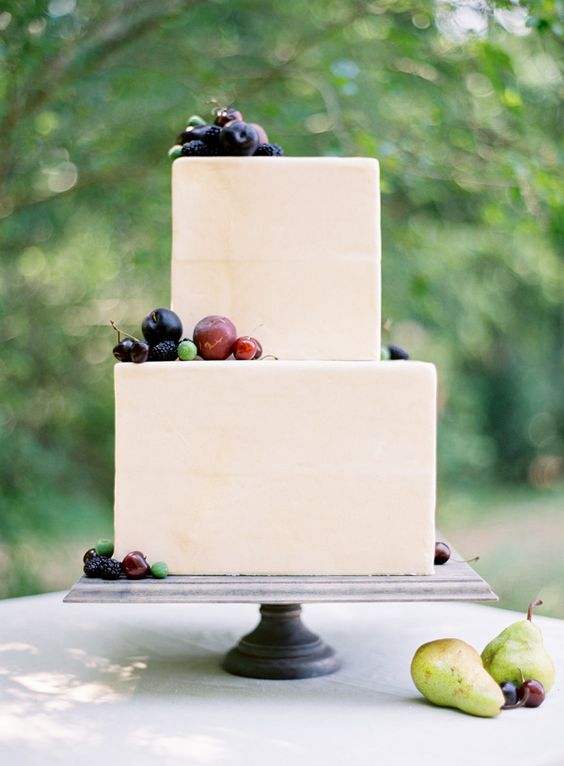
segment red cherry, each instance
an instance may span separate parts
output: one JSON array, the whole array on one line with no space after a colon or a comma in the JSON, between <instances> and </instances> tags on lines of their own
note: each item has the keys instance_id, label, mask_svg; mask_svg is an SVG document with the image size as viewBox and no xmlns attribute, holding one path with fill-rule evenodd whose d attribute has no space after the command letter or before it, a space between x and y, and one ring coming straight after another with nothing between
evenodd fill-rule
<instances>
[{"instance_id":1,"label":"red cherry","mask_svg":"<svg viewBox=\"0 0 564 766\"><path fill-rule=\"evenodd\" d=\"M132 362L137 363L141 363L146 362L149 356L150 350L149 344L144 341L135 341L131 347L130 356Z\"/></svg>"},{"instance_id":2,"label":"red cherry","mask_svg":"<svg viewBox=\"0 0 564 766\"><path fill-rule=\"evenodd\" d=\"M258 350L258 344L256 340L249 336L240 336L235 342L233 346L233 354L236 360L251 360L255 358Z\"/></svg>"},{"instance_id":3,"label":"red cherry","mask_svg":"<svg viewBox=\"0 0 564 766\"><path fill-rule=\"evenodd\" d=\"M194 330L193 339L198 349L199 356L207 360L224 360L228 358L232 352L233 345L237 338L237 331L235 326L228 318L215 315L211 315L204 318L198 322Z\"/></svg>"},{"instance_id":4,"label":"red cherry","mask_svg":"<svg viewBox=\"0 0 564 766\"><path fill-rule=\"evenodd\" d=\"M450 547L444 542L437 541L435 545L434 565L440 565L444 564L450 559L451 553Z\"/></svg>"},{"instance_id":5,"label":"red cherry","mask_svg":"<svg viewBox=\"0 0 564 766\"><path fill-rule=\"evenodd\" d=\"M241 112L232 108L224 108L219 111L216 116L214 123L216 125L223 127L228 123L234 121L243 121L243 116Z\"/></svg>"},{"instance_id":6,"label":"red cherry","mask_svg":"<svg viewBox=\"0 0 564 766\"><path fill-rule=\"evenodd\" d=\"M125 556L122 562L122 568L127 578L132 579L141 579L148 575L149 570L149 566L145 557L141 551L132 551Z\"/></svg>"},{"instance_id":7,"label":"red cherry","mask_svg":"<svg viewBox=\"0 0 564 766\"><path fill-rule=\"evenodd\" d=\"M528 691L528 696L524 703L524 707L537 707L541 705L545 698L545 691L541 682L533 679L530 679L525 681L518 690L518 699L521 700L526 694Z\"/></svg>"}]
</instances>

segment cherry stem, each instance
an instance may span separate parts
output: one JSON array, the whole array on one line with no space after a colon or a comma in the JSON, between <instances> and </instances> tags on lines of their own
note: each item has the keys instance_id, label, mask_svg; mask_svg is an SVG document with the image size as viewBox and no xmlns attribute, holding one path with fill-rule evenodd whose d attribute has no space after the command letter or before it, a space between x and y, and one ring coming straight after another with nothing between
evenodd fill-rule
<instances>
[{"instance_id":1,"label":"cherry stem","mask_svg":"<svg viewBox=\"0 0 564 766\"><path fill-rule=\"evenodd\" d=\"M534 608L543 604L543 600L537 599L529 603L528 607L527 616L527 620L532 621L532 616L533 610Z\"/></svg>"},{"instance_id":2,"label":"cherry stem","mask_svg":"<svg viewBox=\"0 0 564 766\"><path fill-rule=\"evenodd\" d=\"M510 705L505 704L500 708L503 710L507 710L519 708L525 705L529 698L530 694L530 690L526 687L524 688L522 697L517 703Z\"/></svg>"},{"instance_id":3,"label":"cherry stem","mask_svg":"<svg viewBox=\"0 0 564 766\"><path fill-rule=\"evenodd\" d=\"M279 358L272 354L268 354L261 357L260 358L261 362L263 360L279 360L277 359Z\"/></svg>"},{"instance_id":4,"label":"cherry stem","mask_svg":"<svg viewBox=\"0 0 564 766\"><path fill-rule=\"evenodd\" d=\"M139 339L125 332L119 328L113 320L110 320L110 324L115 331L117 332L118 336L118 344L121 340L121 336L122 334L126 337L131 339L137 342L140 342Z\"/></svg>"},{"instance_id":5,"label":"cherry stem","mask_svg":"<svg viewBox=\"0 0 564 766\"><path fill-rule=\"evenodd\" d=\"M457 563L470 563L478 561L480 558L480 556L475 556L475 557L465 560L452 559L452 561L456 562Z\"/></svg>"}]
</instances>

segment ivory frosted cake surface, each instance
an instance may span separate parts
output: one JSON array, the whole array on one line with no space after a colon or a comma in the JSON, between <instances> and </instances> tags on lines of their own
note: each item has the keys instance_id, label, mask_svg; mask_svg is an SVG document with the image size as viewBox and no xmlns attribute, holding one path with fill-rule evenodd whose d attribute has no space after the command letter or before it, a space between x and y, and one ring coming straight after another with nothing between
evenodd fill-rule
<instances>
[{"instance_id":1,"label":"ivory frosted cake surface","mask_svg":"<svg viewBox=\"0 0 564 766\"><path fill-rule=\"evenodd\" d=\"M189 330L203 317L212 313L228 316L241 331L259 337L265 352L283 359L331 360L380 360L380 224L378 163L375 159L351 158L192 157L177 159L173 164L173 215L172 306Z\"/></svg>"},{"instance_id":2,"label":"ivory frosted cake surface","mask_svg":"<svg viewBox=\"0 0 564 766\"><path fill-rule=\"evenodd\" d=\"M434 533L436 380L434 366L419 362L326 362L275 361L231 362L120 364L115 367L116 403L116 465L115 510L116 552L120 557L134 548L149 552L153 559L164 559L173 574L430 574L433 570Z\"/></svg>"}]
</instances>

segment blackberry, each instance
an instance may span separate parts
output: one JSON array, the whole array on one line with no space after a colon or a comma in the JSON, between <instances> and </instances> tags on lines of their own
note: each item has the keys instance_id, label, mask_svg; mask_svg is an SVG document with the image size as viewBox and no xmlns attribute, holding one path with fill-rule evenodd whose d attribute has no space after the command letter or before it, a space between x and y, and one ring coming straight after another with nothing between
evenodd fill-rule
<instances>
[{"instance_id":1,"label":"blackberry","mask_svg":"<svg viewBox=\"0 0 564 766\"><path fill-rule=\"evenodd\" d=\"M391 360L409 360L409 353L402 348L398 346L393 344L389 344L388 348Z\"/></svg>"},{"instance_id":2,"label":"blackberry","mask_svg":"<svg viewBox=\"0 0 564 766\"><path fill-rule=\"evenodd\" d=\"M121 562L115 559L104 557L100 557L100 562L98 566L98 576L106 580L117 580L122 572L122 566Z\"/></svg>"},{"instance_id":3,"label":"blackberry","mask_svg":"<svg viewBox=\"0 0 564 766\"><path fill-rule=\"evenodd\" d=\"M277 144L271 144L267 143L265 144L260 144L256 150L253 156L284 156L284 152L281 146Z\"/></svg>"},{"instance_id":4,"label":"blackberry","mask_svg":"<svg viewBox=\"0 0 564 766\"><path fill-rule=\"evenodd\" d=\"M194 140L183 144L181 152L181 156L209 156L214 152L207 144L200 140Z\"/></svg>"},{"instance_id":5,"label":"blackberry","mask_svg":"<svg viewBox=\"0 0 564 766\"><path fill-rule=\"evenodd\" d=\"M182 132L176 139L176 143L181 145L193 142L197 140L202 141L209 146L217 146L219 142L219 137L222 129L216 125L203 125L201 126L189 127Z\"/></svg>"},{"instance_id":6,"label":"blackberry","mask_svg":"<svg viewBox=\"0 0 564 766\"><path fill-rule=\"evenodd\" d=\"M100 565L103 560L105 560L103 557L96 555L85 561L83 569L84 573L87 577L100 577Z\"/></svg>"},{"instance_id":7,"label":"blackberry","mask_svg":"<svg viewBox=\"0 0 564 766\"><path fill-rule=\"evenodd\" d=\"M171 340L165 340L157 344L151 348L149 356L149 361L175 361L177 357L178 342Z\"/></svg>"},{"instance_id":8,"label":"blackberry","mask_svg":"<svg viewBox=\"0 0 564 766\"><path fill-rule=\"evenodd\" d=\"M201 129L201 135L200 140L202 140L209 145L219 144L219 137L221 133L221 128L216 125L211 125Z\"/></svg>"}]
</instances>

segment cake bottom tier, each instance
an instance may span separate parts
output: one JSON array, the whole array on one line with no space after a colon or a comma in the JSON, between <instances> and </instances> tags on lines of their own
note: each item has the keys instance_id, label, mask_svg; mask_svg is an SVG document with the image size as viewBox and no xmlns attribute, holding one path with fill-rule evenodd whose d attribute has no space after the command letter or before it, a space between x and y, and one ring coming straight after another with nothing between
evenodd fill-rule
<instances>
[{"instance_id":1,"label":"cake bottom tier","mask_svg":"<svg viewBox=\"0 0 564 766\"><path fill-rule=\"evenodd\" d=\"M165 560L173 574L332 575L429 574L433 573L436 464L436 378L434 365L419 362L232 361L119 364L115 366L116 418L115 536L117 557L139 548L151 561Z\"/></svg>"}]
</instances>

